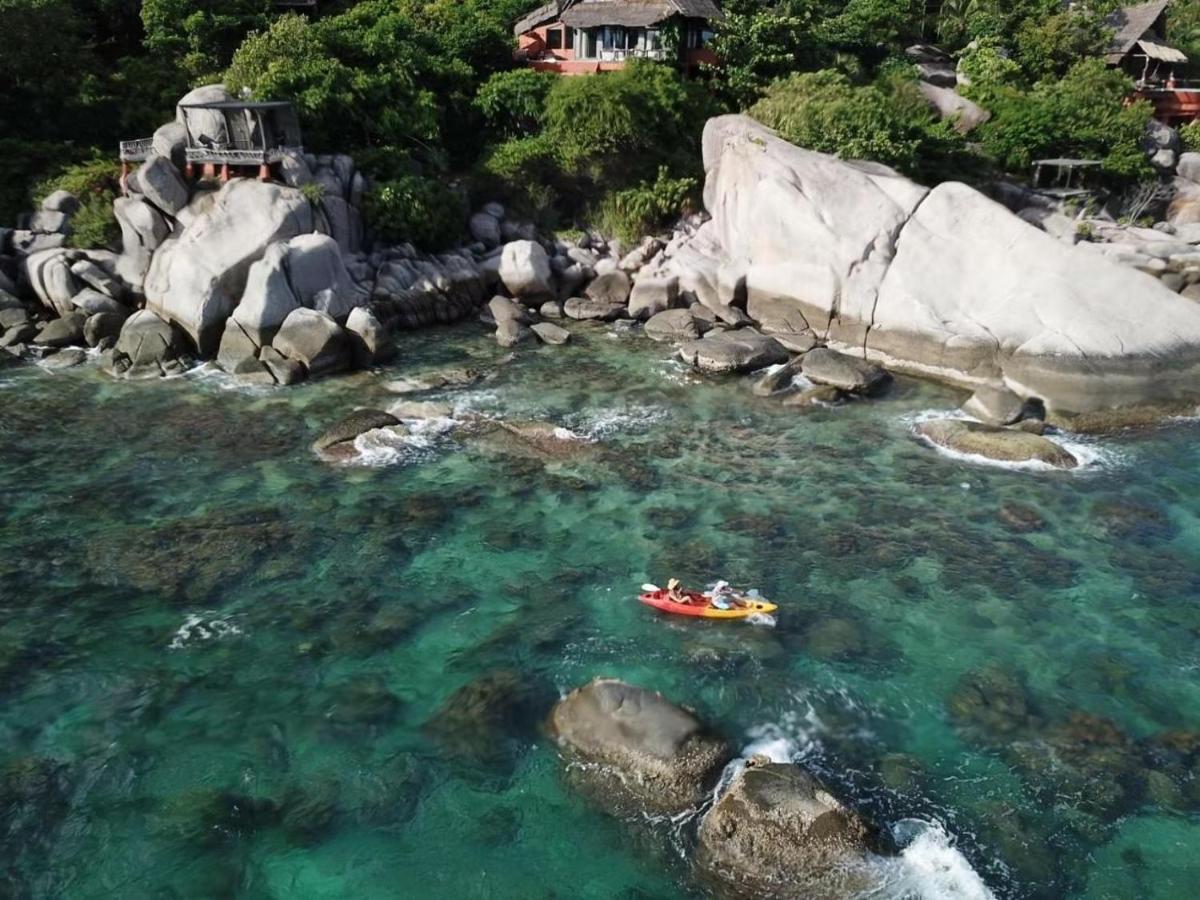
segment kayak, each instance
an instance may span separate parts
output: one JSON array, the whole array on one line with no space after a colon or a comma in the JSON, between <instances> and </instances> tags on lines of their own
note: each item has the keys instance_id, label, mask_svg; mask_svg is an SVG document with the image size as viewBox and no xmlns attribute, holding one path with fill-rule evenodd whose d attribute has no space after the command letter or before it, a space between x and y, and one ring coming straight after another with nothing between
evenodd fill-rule
<instances>
[{"instance_id":1,"label":"kayak","mask_svg":"<svg viewBox=\"0 0 1200 900\"><path fill-rule=\"evenodd\" d=\"M642 593L638 599L644 604L665 613L698 618L725 620L740 620L755 615L763 615L775 612L778 606L761 599L750 601L747 606L724 610L713 607L708 597L693 591L680 591L681 594L689 599L690 603L684 604L673 601L666 590Z\"/></svg>"}]
</instances>

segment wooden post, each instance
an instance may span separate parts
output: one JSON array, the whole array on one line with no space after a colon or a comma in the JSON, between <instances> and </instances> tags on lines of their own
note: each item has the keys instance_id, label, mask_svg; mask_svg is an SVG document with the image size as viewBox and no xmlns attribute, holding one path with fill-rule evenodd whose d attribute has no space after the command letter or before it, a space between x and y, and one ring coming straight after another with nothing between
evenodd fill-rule
<instances>
[{"instance_id":1,"label":"wooden post","mask_svg":"<svg viewBox=\"0 0 1200 900\"><path fill-rule=\"evenodd\" d=\"M220 181L224 184L229 182L231 177L229 162L223 162L221 168Z\"/></svg>"},{"instance_id":2,"label":"wooden post","mask_svg":"<svg viewBox=\"0 0 1200 900\"><path fill-rule=\"evenodd\" d=\"M189 160L185 165L185 169L184 173L186 178L189 182L194 180L195 176L195 168L193 163Z\"/></svg>"},{"instance_id":3,"label":"wooden post","mask_svg":"<svg viewBox=\"0 0 1200 900\"><path fill-rule=\"evenodd\" d=\"M122 159L121 164L121 168L120 185L123 196L128 196L128 177L130 173L130 167L128 161Z\"/></svg>"},{"instance_id":4,"label":"wooden post","mask_svg":"<svg viewBox=\"0 0 1200 900\"><path fill-rule=\"evenodd\" d=\"M259 168L259 180L264 183L271 181L271 176L270 167L268 163L264 161Z\"/></svg>"}]
</instances>

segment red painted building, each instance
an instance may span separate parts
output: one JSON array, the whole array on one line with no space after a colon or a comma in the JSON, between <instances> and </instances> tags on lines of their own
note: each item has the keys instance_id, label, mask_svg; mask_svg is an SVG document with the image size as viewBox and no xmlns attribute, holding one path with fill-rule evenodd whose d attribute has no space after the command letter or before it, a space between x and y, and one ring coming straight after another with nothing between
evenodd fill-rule
<instances>
[{"instance_id":1,"label":"red painted building","mask_svg":"<svg viewBox=\"0 0 1200 900\"><path fill-rule=\"evenodd\" d=\"M723 15L715 0L556 0L539 8L518 22L514 30L518 39L518 57L534 68L566 75L585 75L622 68L629 59L642 58L677 62L686 71L694 71L703 64L715 64L716 58L708 46L713 36L712 25Z\"/></svg>"},{"instance_id":2,"label":"red painted building","mask_svg":"<svg viewBox=\"0 0 1200 900\"><path fill-rule=\"evenodd\" d=\"M1168 44L1167 15L1170 0L1154 0L1117 10L1106 21L1114 30L1114 40L1105 58L1109 65L1121 69L1136 81L1135 98L1149 100L1154 107L1156 119L1172 126L1188 123L1200 117L1200 86L1184 82L1177 74L1177 69L1181 72L1190 62L1185 54Z\"/></svg>"}]
</instances>

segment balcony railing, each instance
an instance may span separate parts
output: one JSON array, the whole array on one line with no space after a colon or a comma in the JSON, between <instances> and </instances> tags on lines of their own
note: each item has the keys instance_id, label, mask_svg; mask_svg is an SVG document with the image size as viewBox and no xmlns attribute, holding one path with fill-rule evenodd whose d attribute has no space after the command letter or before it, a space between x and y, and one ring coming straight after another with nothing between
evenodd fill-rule
<instances>
[{"instance_id":1,"label":"balcony railing","mask_svg":"<svg viewBox=\"0 0 1200 900\"><path fill-rule=\"evenodd\" d=\"M143 162L150 156L153 150L153 138L145 138L136 140L120 142L119 148L120 160L124 162Z\"/></svg>"},{"instance_id":2,"label":"balcony railing","mask_svg":"<svg viewBox=\"0 0 1200 900\"><path fill-rule=\"evenodd\" d=\"M622 62L631 59L667 60L667 52L663 49L644 49L634 48L632 49L603 49L598 51L598 55L591 57L577 57L581 61Z\"/></svg>"},{"instance_id":3,"label":"balcony railing","mask_svg":"<svg viewBox=\"0 0 1200 900\"><path fill-rule=\"evenodd\" d=\"M186 158L188 163L197 164L238 165L270 165L283 159L288 153L303 153L302 148L280 148L228 147L218 148L198 147L186 149Z\"/></svg>"}]
</instances>

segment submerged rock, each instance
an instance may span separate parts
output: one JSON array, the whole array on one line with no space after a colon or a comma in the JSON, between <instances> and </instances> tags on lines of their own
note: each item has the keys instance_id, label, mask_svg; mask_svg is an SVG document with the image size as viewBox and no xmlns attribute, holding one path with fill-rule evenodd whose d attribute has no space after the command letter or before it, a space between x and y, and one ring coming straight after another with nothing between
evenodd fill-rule
<instances>
[{"instance_id":1,"label":"submerged rock","mask_svg":"<svg viewBox=\"0 0 1200 900\"><path fill-rule=\"evenodd\" d=\"M1009 463L1040 462L1061 469L1072 469L1078 466L1078 460L1068 451L1047 438L1019 430L1002 428L969 421L948 419L927 421L919 424L914 430L917 435L935 445L961 453Z\"/></svg>"},{"instance_id":2,"label":"submerged rock","mask_svg":"<svg viewBox=\"0 0 1200 900\"><path fill-rule=\"evenodd\" d=\"M466 387L478 383L488 377L486 373L470 368L449 369L403 377L384 383L384 388L392 393L399 394L419 393L448 388Z\"/></svg>"},{"instance_id":3,"label":"submerged rock","mask_svg":"<svg viewBox=\"0 0 1200 900\"><path fill-rule=\"evenodd\" d=\"M351 413L326 430L312 445L314 451L321 452L341 443L350 442L363 433L376 429L397 426L401 424L398 418L387 412L375 409L359 409Z\"/></svg>"},{"instance_id":4,"label":"submerged rock","mask_svg":"<svg viewBox=\"0 0 1200 900\"><path fill-rule=\"evenodd\" d=\"M877 840L876 831L868 822L838 801L817 780L796 765L751 761L701 822L698 838L697 865L704 874L734 897L776 900L837 900L864 895L879 884L871 864L871 851Z\"/></svg>"},{"instance_id":5,"label":"submerged rock","mask_svg":"<svg viewBox=\"0 0 1200 900\"><path fill-rule=\"evenodd\" d=\"M765 375L754 384L752 391L758 396L766 397L794 391L794 380L801 372L804 357L798 357L787 364Z\"/></svg>"},{"instance_id":6,"label":"submerged rock","mask_svg":"<svg viewBox=\"0 0 1200 900\"><path fill-rule=\"evenodd\" d=\"M868 395L876 393L891 380L891 376L879 366L860 358L856 358L825 348L817 348L803 356L802 371L805 376L815 383L834 387L845 392Z\"/></svg>"},{"instance_id":7,"label":"submerged rock","mask_svg":"<svg viewBox=\"0 0 1200 900\"><path fill-rule=\"evenodd\" d=\"M565 329L551 323L545 322L541 322L531 326L531 330L543 344L560 345L568 343L571 337L571 333Z\"/></svg>"},{"instance_id":8,"label":"submerged rock","mask_svg":"<svg viewBox=\"0 0 1200 900\"><path fill-rule=\"evenodd\" d=\"M699 805L731 754L725 742L711 733L697 717L655 693L614 680L600 678L571 693L552 710L549 727L572 766L571 775L579 787L612 813L644 812L673 815Z\"/></svg>"},{"instance_id":9,"label":"submerged rock","mask_svg":"<svg viewBox=\"0 0 1200 900\"><path fill-rule=\"evenodd\" d=\"M679 352L680 358L702 371L716 374L754 371L772 365L786 363L791 355L774 339L753 329L747 328L734 331L710 334L699 340L684 345Z\"/></svg>"}]
</instances>

